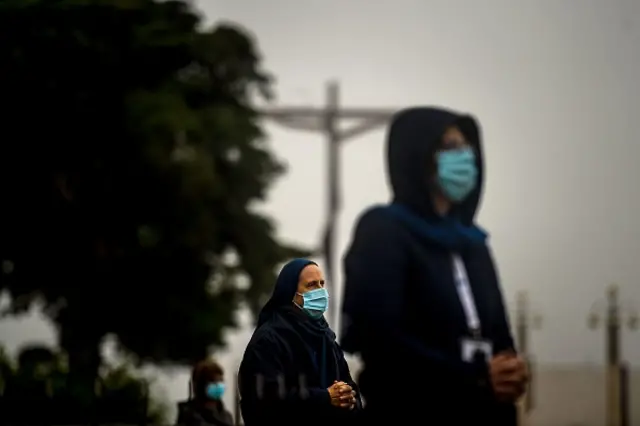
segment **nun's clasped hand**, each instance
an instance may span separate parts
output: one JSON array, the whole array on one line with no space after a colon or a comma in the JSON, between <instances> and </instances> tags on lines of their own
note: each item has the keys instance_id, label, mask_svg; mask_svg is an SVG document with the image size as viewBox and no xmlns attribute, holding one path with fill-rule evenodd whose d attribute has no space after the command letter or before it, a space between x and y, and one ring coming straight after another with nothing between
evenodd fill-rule
<instances>
[{"instance_id":1,"label":"nun's clasped hand","mask_svg":"<svg viewBox=\"0 0 640 426\"><path fill-rule=\"evenodd\" d=\"M355 408L356 400L356 394L350 385L343 382L335 381L333 385L328 388L329 393L331 398L331 404L337 407L351 409Z\"/></svg>"}]
</instances>

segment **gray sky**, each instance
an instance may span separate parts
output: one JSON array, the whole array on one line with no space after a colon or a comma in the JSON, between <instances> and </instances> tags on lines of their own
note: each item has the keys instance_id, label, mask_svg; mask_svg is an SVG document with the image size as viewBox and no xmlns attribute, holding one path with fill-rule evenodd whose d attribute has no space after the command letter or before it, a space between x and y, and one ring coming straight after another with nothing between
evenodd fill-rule
<instances>
[{"instance_id":1,"label":"gray sky","mask_svg":"<svg viewBox=\"0 0 640 426\"><path fill-rule=\"evenodd\" d=\"M276 75L279 104L322 104L326 79L340 79L344 106L403 107L411 105L442 105L473 113L483 125L488 177L479 222L489 230L507 301L511 303L517 290L528 289L534 309L544 317L542 327L531 336L536 359L545 363L602 363L603 331L593 332L586 328L586 317L595 302L604 298L606 284L618 282L628 309L640 308L640 286L636 285L640 269L640 230L635 219L640 213L640 131L636 123L640 117L640 2L629 0L378 0L202 0L197 2L211 23L221 20L238 22L253 32L264 55L266 68ZM267 208L278 220L280 235L288 240L317 245L322 229L325 194L325 147L321 136L284 129L274 124L266 125L274 151L289 163L289 173L273 188ZM343 150L344 203L339 234L341 250L346 248L355 219L366 206L389 199L383 151L385 134L383 128L349 142ZM52 339L48 326L35 317L0 324L0 337L12 347L31 340ZM236 366L250 332L232 335L229 353L220 357L229 370ZM186 397L186 376L182 370L161 380L171 398ZM628 360L640 360L640 332L625 332L624 355ZM603 302L595 305L603 312Z\"/></svg>"}]
</instances>

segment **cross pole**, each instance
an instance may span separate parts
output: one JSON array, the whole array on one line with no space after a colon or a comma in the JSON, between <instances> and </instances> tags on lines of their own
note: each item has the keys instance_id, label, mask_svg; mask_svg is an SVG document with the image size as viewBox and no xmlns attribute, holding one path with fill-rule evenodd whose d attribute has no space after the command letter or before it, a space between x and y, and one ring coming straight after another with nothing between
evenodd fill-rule
<instances>
[{"instance_id":1,"label":"cross pole","mask_svg":"<svg viewBox=\"0 0 640 426\"><path fill-rule=\"evenodd\" d=\"M289 129L311 132L322 132L327 138L327 194L325 224L322 246L327 275L327 281L333 292L337 292L336 239L339 214L341 207L341 165L340 148L342 143L362 135L387 123L397 110L390 108L349 108L340 106L339 91L339 84L335 81L330 81L326 87L326 103L324 107L309 107L305 106L287 107L275 107L265 108L259 111L261 115ZM329 313L329 320L334 329L338 329L339 313L336 303L336 293L330 298ZM341 130L339 123L344 119L357 121L352 127Z\"/></svg>"}]
</instances>

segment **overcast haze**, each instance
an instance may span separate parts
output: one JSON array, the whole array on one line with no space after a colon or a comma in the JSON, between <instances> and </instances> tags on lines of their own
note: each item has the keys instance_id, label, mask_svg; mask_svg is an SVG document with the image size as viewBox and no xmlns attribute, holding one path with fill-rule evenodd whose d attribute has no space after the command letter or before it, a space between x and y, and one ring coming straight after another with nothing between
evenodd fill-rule
<instances>
[{"instance_id":1,"label":"overcast haze","mask_svg":"<svg viewBox=\"0 0 640 426\"><path fill-rule=\"evenodd\" d=\"M542 329L533 332L531 346L537 360L546 363L603 363L603 329L593 332L586 328L586 318L593 304L603 313L606 284L619 283L627 309L640 308L640 289L637 278L640 267L640 230L636 219L640 213L640 129L640 2L632 0L442 0L381 0L377 2L364 0L202 0L197 2L211 23L222 20L240 23L254 34L264 57L264 66L277 77L277 104L322 106L325 81L334 78L340 81L344 106L397 107L438 104L474 114L482 124L486 154L487 179L479 223L489 230L506 299L512 306L516 291L528 289L534 310L543 316ZM288 240L317 246L325 214L325 145L321 135L288 130L271 123L265 123L273 150L289 164L288 174L275 185L266 208L277 218L280 235ZM384 128L348 142L343 149L343 206L339 237L341 250L346 249L355 219L368 205L389 200L384 154ZM53 340L47 325L35 318L0 323L0 335L11 349L29 340ZM624 357L640 367L640 332L624 331ZM238 362L249 334L245 331L232 337L229 353L221 358L229 370ZM172 398L186 396L186 376L182 373L163 380Z\"/></svg>"}]
</instances>

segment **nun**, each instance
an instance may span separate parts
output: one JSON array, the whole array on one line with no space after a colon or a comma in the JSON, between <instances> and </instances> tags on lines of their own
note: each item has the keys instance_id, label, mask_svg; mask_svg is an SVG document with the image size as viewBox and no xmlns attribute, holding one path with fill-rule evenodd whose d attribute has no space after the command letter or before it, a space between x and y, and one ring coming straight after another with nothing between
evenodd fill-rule
<instances>
[{"instance_id":1,"label":"nun","mask_svg":"<svg viewBox=\"0 0 640 426\"><path fill-rule=\"evenodd\" d=\"M239 370L239 386L241 412L246 426L297 425L330 425L334 426L354 424L362 408L360 396L356 385L352 379L342 350L336 341L336 336L324 318L329 296L325 287L324 275L316 263L305 259L294 259L285 265L278 276L272 296L259 314L257 327L245 351Z\"/></svg>"}]
</instances>

